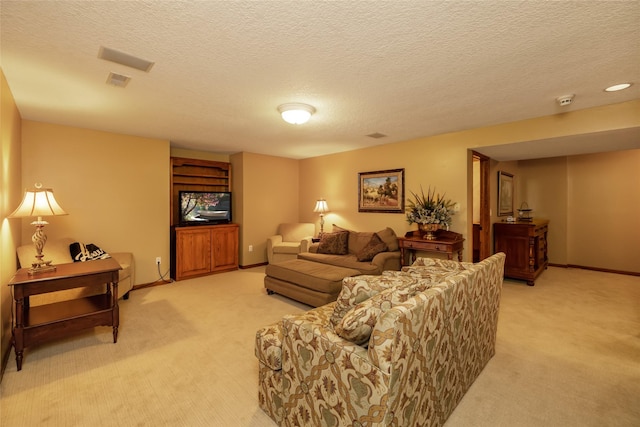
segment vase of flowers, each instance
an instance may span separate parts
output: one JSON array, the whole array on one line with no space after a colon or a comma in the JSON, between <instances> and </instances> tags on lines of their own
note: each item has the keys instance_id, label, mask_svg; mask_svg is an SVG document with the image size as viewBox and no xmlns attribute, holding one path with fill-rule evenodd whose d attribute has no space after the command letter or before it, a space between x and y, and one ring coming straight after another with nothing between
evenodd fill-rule
<instances>
[{"instance_id":1,"label":"vase of flowers","mask_svg":"<svg viewBox=\"0 0 640 427\"><path fill-rule=\"evenodd\" d=\"M454 213L453 207L455 203L436 193L435 190L428 189L427 195L425 195L422 188L419 194L411 192L414 200L408 200L406 210L406 217L409 224L417 223L420 231L424 233L422 237L428 240L433 240L435 237L435 232L439 229L443 228L448 230Z\"/></svg>"}]
</instances>

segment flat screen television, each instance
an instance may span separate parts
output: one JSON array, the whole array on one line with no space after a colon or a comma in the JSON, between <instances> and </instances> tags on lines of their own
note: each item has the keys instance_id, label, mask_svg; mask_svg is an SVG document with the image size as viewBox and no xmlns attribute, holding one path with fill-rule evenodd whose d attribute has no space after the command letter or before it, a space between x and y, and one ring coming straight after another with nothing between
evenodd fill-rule
<instances>
[{"instance_id":1,"label":"flat screen television","mask_svg":"<svg viewBox=\"0 0 640 427\"><path fill-rule=\"evenodd\" d=\"M193 225L216 224L230 223L232 220L232 206L231 201L232 197L231 192L216 192L194 191L179 191L180 213L180 225Z\"/></svg>"}]
</instances>

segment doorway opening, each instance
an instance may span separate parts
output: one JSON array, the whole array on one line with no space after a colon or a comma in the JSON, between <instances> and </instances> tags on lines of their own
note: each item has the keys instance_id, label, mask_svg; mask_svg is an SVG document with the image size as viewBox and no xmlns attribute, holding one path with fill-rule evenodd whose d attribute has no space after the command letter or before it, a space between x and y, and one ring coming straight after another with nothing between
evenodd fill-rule
<instances>
[{"instance_id":1,"label":"doorway opening","mask_svg":"<svg viewBox=\"0 0 640 427\"><path fill-rule=\"evenodd\" d=\"M473 214L473 246L472 250L473 258L473 262L478 262L490 256L490 233L491 227L490 220L491 216L490 207L490 183L489 179L490 171L490 158L474 151L472 152L473 166L473 200L472 204Z\"/></svg>"}]
</instances>

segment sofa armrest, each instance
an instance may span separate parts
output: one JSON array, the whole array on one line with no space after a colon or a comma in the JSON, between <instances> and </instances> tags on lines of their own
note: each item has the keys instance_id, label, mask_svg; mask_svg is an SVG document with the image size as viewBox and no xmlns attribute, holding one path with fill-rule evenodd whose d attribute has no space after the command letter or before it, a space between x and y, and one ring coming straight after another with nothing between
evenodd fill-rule
<instances>
[{"instance_id":1,"label":"sofa armrest","mask_svg":"<svg viewBox=\"0 0 640 427\"><path fill-rule=\"evenodd\" d=\"M129 252L118 252L114 253L110 253L111 257L115 259L121 266L133 266L133 254Z\"/></svg>"},{"instance_id":2,"label":"sofa armrest","mask_svg":"<svg viewBox=\"0 0 640 427\"><path fill-rule=\"evenodd\" d=\"M287 421L292 425L326 425L318 408L327 408L327 412L335 421L335 425L351 425L355 419L363 425L370 421L370 408L383 408L388 394L389 376L371 363L365 348L339 337L328 324L328 320L308 313L296 316L285 316L283 323L284 336L282 346L282 382L288 386L283 388L283 398ZM341 402L340 410L336 410L335 401ZM328 304L332 309L335 304ZM323 315L330 316L330 311ZM308 398L312 393L313 399Z\"/></svg>"},{"instance_id":3,"label":"sofa armrest","mask_svg":"<svg viewBox=\"0 0 640 427\"><path fill-rule=\"evenodd\" d=\"M271 263L273 262L273 247L282 243L283 241L283 236L281 235L274 235L267 238L267 247L266 249L268 262Z\"/></svg>"},{"instance_id":4,"label":"sofa armrest","mask_svg":"<svg viewBox=\"0 0 640 427\"><path fill-rule=\"evenodd\" d=\"M256 334L255 349L254 349L256 358L263 364L273 370L281 370L282 366L282 344L283 334L281 321L272 325L261 328Z\"/></svg>"},{"instance_id":5,"label":"sofa armrest","mask_svg":"<svg viewBox=\"0 0 640 427\"><path fill-rule=\"evenodd\" d=\"M274 245L281 244L283 241L282 235L274 235L267 238L267 246L268 248L272 248Z\"/></svg>"},{"instance_id":6,"label":"sofa armrest","mask_svg":"<svg viewBox=\"0 0 640 427\"><path fill-rule=\"evenodd\" d=\"M111 257L116 260L122 269L119 273L119 278L120 280L118 289L119 297L123 296L132 289L135 284L135 260L132 252L116 252L114 253L110 253Z\"/></svg>"},{"instance_id":7,"label":"sofa armrest","mask_svg":"<svg viewBox=\"0 0 640 427\"><path fill-rule=\"evenodd\" d=\"M309 252L309 249L312 244L313 244L311 235L310 236L305 238L301 241L300 248L300 252Z\"/></svg>"},{"instance_id":8,"label":"sofa armrest","mask_svg":"<svg viewBox=\"0 0 640 427\"><path fill-rule=\"evenodd\" d=\"M372 264L377 266L381 272L388 270L393 270L398 271L401 267L401 260L400 251L394 251L392 252L382 252L375 255L371 262Z\"/></svg>"}]
</instances>

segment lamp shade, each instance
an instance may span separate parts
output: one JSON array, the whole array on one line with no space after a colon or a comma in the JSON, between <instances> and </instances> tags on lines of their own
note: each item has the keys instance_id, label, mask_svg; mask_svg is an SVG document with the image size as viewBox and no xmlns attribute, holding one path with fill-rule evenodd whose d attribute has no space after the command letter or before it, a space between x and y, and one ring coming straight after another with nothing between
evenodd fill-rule
<instances>
[{"instance_id":1,"label":"lamp shade","mask_svg":"<svg viewBox=\"0 0 640 427\"><path fill-rule=\"evenodd\" d=\"M63 210L54 197L52 189L37 188L30 190L26 190L22 201L18 208L7 217L10 218L36 217L47 216L67 215L67 213Z\"/></svg>"},{"instance_id":2,"label":"lamp shade","mask_svg":"<svg viewBox=\"0 0 640 427\"><path fill-rule=\"evenodd\" d=\"M285 121L291 124L303 124L307 122L310 118L312 114L316 111L314 107L306 104L296 103L290 103L286 104L283 104L278 107L278 110Z\"/></svg>"},{"instance_id":3,"label":"lamp shade","mask_svg":"<svg viewBox=\"0 0 640 427\"><path fill-rule=\"evenodd\" d=\"M327 203L325 199L320 199L316 201L316 206L315 204L314 212L324 213L329 211Z\"/></svg>"}]
</instances>

